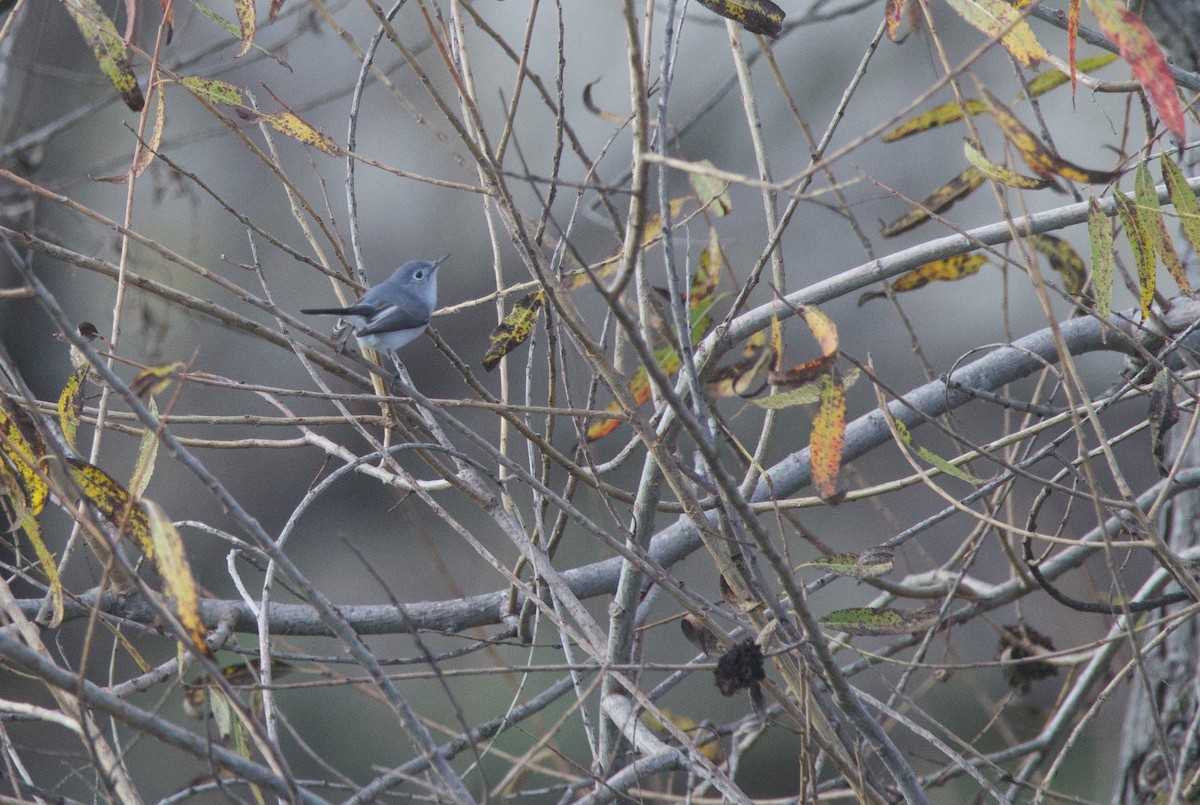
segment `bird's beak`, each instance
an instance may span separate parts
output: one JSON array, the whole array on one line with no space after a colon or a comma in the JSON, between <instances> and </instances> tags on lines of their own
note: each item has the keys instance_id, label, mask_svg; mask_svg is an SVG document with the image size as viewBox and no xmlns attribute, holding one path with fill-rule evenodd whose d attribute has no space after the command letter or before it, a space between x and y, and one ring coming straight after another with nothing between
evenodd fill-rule
<instances>
[{"instance_id":1,"label":"bird's beak","mask_svg":"<svg viewBox=\"0 0 1200 805\"><path fill-rule=\"evenodd\" d=\"M451 256L449 253L433 261L434 267L436 268Z\"/></svg>"}]
</instances>

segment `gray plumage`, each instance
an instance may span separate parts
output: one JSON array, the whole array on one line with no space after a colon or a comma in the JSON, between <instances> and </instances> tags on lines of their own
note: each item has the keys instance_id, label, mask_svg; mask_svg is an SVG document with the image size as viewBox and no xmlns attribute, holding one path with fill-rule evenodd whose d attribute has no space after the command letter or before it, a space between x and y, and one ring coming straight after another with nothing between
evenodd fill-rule
<instances>
[{"instance_id":1,"label":"gray plumage","mask_svg":"<svg viewBox=\"0 0 1200 805\"><path fill-rule=\"evenodd\" d=\"M400 266L388 280L370 289L351 306L344 308L326 308L302 309L301 313L319 315L339 315L352 330L360 346L387 353L396 351L419 336L427 326L436 307L438 266L450 255L432 261L422 260L409 261Z\"/></svg>"}]
</instances>

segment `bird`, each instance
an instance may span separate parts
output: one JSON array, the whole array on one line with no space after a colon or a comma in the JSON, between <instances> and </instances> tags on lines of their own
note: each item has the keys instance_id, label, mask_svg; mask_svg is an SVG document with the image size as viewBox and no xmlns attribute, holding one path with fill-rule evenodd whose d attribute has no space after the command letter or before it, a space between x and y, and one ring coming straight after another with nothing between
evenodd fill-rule
<instances>
[{"instance_id":1,"label":"bird","mask_svg":"<svg viewBox=\"0 0 1200 805\"><path fill-rule=\"evenodd\" d=\"M301 313L312 315L338 315L354 334L361 348L393 353L419 336L429 323L436 305L438 268L449 255L433 260L415 260L406 262L398 268L388 280L368 290L352 306L341 308L317 308L301 309Z\"/></svg>"}]
</instances>

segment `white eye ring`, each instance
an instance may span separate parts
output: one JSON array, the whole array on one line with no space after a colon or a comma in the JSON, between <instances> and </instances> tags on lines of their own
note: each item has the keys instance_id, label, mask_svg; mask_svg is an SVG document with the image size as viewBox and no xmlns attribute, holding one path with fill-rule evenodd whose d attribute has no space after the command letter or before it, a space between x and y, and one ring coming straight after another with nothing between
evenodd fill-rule
<instances>
[{"instance_id":1,"label":"white eye ring","mask_svg":"<svg viewBox=\"0 0 1200 805\"><path fill-rule=\"evenodd\" d=\"M420 280L424 278L425 274L424 270L419 270L414 273L414 279Z\"/></svg>"}]
</instances>

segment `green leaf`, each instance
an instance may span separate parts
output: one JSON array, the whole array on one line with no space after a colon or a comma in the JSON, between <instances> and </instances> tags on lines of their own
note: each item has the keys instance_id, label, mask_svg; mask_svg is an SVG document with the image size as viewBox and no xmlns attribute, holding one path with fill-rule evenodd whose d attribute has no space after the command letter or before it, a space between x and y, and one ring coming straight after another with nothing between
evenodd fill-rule
<instances>
[{"instance_id":1,"label":"green leaf","mask_svg":"<svg viewBox=\"0 0 1200 805\"><path fill-rule=\"evenodd\" d=\"M1111 313L1115 262L1111 226L1096 197L1089 197L1089 210L1088 227L1091 246L1092 272L1098 316L1103 320L1107 319Z\"/></svg>"}]
</instances>

